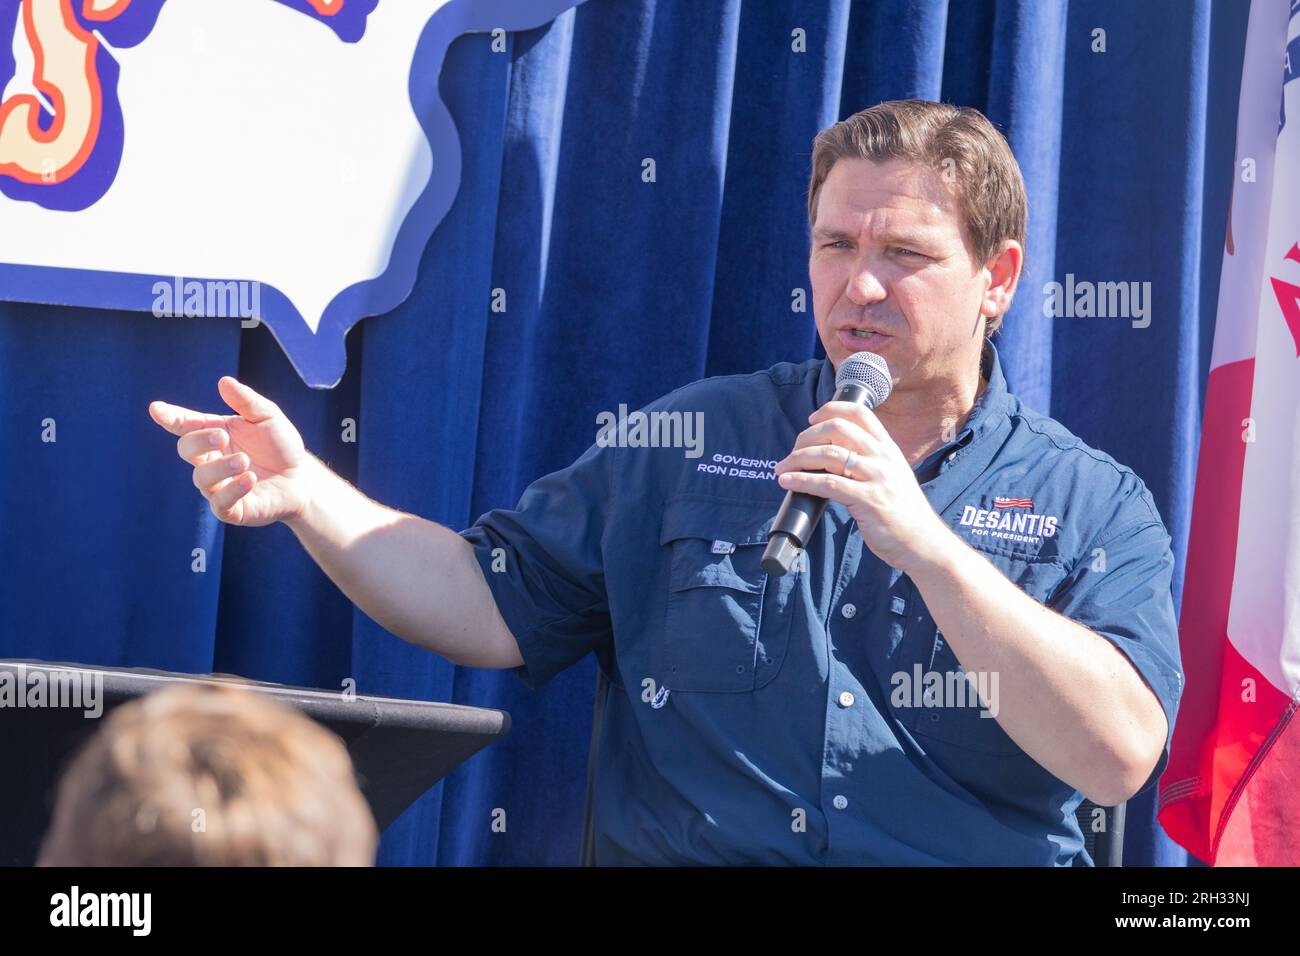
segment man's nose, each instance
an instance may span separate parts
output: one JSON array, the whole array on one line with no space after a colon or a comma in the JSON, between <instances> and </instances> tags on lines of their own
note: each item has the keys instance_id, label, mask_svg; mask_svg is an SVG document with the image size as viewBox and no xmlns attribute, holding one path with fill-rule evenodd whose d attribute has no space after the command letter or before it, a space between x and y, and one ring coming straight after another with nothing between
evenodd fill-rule
<instances>
[{"instance_id":1,"label":"man's nose","mask_svg":"<svg viewBox=\"0 0 1300 956\"><path fill-rule=\"evenodd\" d=\"M866 306L881 301L887 296L876 263L867 257L855 262L847 284L846 295L854 304Z\"/></svg>"}]
</instances>

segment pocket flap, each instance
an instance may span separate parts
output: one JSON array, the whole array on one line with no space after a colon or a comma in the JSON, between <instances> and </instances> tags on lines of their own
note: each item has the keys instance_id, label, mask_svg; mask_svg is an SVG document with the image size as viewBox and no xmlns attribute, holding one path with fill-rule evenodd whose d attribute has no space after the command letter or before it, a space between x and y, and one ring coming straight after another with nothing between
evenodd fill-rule
<instances>
[{"instance_id":1,"label":"pocket flap","mask_svg":"<svg viewBox=\"0 0 1300 956\"><path fill-rule=\"evenodd\" d=\"M746 502L702 496L681 496L665 501L659 542L661 546L682 538L696 538L712 542L723 542L738 546L766 543L780 503Z\"/></svg>"}]
</instances>

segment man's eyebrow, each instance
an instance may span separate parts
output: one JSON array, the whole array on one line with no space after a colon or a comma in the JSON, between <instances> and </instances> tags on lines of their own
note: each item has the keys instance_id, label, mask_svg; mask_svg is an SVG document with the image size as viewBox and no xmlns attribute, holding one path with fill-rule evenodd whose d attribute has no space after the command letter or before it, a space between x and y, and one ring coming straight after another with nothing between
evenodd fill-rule
<instances>
[{"instance_id":1,"label":"man's eyebrow","mask_svg":"<svg viewBox=\"0 0 1300 956\"><path fill-rule=\"evenodd\" d=\"M898 233L883 233L873 238L885 245L920 246L929 245L933 240L924 233L896 232ZM816 227L812 233L812 238L819 240L825 239L836 240L844 239L851 240L857 240L857 234L842 229L831 227Z\"/></svg>"},{"instance_id":2,"label":"man's eyebrow","mask_svg":"<svg viewBox=\"0 0 1300 956\"><path fill-rule=\"evenodd\" d=\"M818 239L831 239L835 240L857 238L852 234L843 230L820 226L813 229L812 234L813 238Z\"/></svg>"}]
</instances>

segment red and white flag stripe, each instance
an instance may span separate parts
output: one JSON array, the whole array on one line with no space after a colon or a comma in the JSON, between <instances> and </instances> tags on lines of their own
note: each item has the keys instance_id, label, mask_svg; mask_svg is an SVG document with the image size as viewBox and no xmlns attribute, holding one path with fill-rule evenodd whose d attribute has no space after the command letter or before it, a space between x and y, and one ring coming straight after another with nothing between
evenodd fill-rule
<instances>
[{"instance_id":1,"label":"red and white flag stripe","mask_svg":"<svg viewBox=\"0 0 1300 956\"><path fill-rule=\"evenodd\" d=\"M1240 96L1233 195L1222 272L1212 360L1206 395L1180 623L1180 642L1186 682L1173 738L1170 761L1159 786L1159 821L1172 838L1211 865L1300 865L1300 721L1294 720L1300 695L1300 82L1300 61L1287 65L1288 44L1294 61L1300 33L1300 7L1285 0L1254 0L1251 7Z\"/></svg>"}]
</instances>

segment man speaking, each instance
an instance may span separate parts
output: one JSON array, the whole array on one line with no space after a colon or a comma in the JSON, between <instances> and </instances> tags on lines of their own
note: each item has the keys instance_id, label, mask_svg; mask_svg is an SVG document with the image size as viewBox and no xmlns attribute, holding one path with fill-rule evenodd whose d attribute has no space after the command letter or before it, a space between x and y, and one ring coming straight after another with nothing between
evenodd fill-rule
<instances>
[{"instance_id":1,"label":"man speaking","mask_svg":"<svg viewBox=\"0 0 1300 956\"><path fill-rule=\"evenodd\" d=\"M276 404L227 376L218 390L237 415L204 414L155 401L150 414L172 434L217 518L238 526L286 522L321 567L360 608L391 632L465 666L512 668L534 689L593 650L613 687L603 718L593 805L596 863L1068 865L1087 861L1073 811L1083 797L1112 806L1153 784L1164 767L1182 681L1172 600L1170 539L1140 478L1009 394L991 337L1011 303L1023 265L1027 205L1022 176L1005 140L977 110L914 100L880 103L821 132L815 140L808 202L814 318L827 358L690 383L645 409L703 416L704 456L598 440L569 467L533 482L514 510L492 510L462 533L373 502L314 458ZM788 574L768 575L761 563L776 512L790 490L830 501ZM837 368L858 351L877 353L889 366L890 396L876 407L834 400ZM716 457L760 464L742 469L707 467Z\"/></svg>"}]
</instances>

